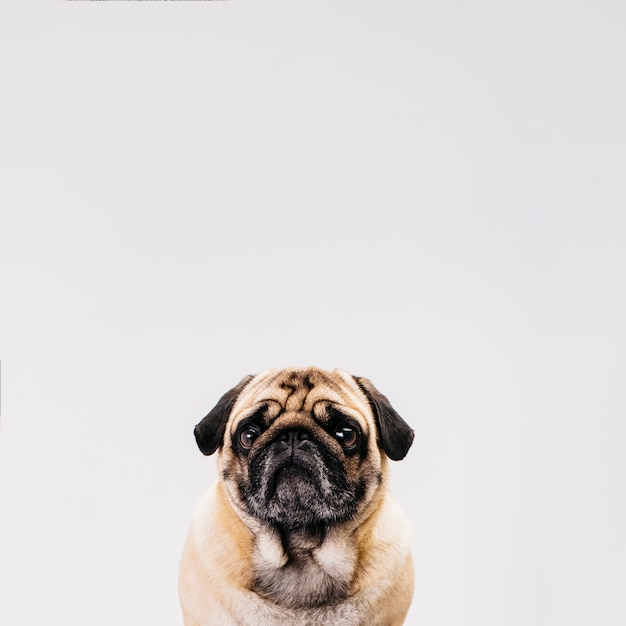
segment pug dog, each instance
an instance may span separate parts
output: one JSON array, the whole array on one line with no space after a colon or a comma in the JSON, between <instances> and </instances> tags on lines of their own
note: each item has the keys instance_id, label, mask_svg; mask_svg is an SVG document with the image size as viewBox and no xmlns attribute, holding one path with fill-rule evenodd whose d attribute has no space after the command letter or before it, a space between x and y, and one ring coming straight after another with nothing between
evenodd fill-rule
<instances>
[{"instance_id":1,"label":"pug dog","mask_svg":"<svg viewBox=\"0 0 626 626\"><path fill-rule=\"evenodd\" d=\"M410 550L410 528L405 515L388 489L388 460L404 459L412 443L414 432L370 381L339 369L291 368L248 376L224 395L194 430L198 446L206 456L217 452L218 481L203 497L196 508L181 559L179 587L185 626L276 626L280 625L395 626L403 623L413 595L413 568Z\"/></svg>"}]
</instances>

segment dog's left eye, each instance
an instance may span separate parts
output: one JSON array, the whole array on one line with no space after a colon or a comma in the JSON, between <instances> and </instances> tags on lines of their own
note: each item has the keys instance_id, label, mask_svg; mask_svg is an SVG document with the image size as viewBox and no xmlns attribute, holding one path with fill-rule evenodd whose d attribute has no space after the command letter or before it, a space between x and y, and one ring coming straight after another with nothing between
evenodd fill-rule
<instances>
[{"instance_id":1,"label":"dog's left eye","mask_svg":"<svg viewBox=\"0 0 626 626\"><path fill-rule=\"evenodd\" d=\"M359 442L359 432L357 428L347 423L341 423L335 429L334 435L345 450L349 451L355 449Z\"/></svg>"},{"instance_id":2,"label":"dog's left eye","mask_svg":"<svg viewBox=\"0 0 626 626\"><path fill-rule=\"evenodd\" d=\"M260 429L253 425L249 425L240 430L238 436L238 441L240 446L245 450L250 450L254 442L258 437L261 433Z\"/></svg>"}]
</instances>

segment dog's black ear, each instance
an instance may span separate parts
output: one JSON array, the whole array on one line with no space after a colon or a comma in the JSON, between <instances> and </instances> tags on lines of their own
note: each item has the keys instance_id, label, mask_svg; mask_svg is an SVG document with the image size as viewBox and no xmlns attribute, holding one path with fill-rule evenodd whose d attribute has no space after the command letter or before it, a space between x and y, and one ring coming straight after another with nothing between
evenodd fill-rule
<instances>
[{"instance_id":1,"label":"dog's black ear","mask_svg":"<svg viewBox=\"0 0 626 626\"><path fill-rule=\"evenodd\" d=\"M194 433L197 444L202 453L206 455L211 455L219 448L222 442L227 421L231 411L238 397L245 386L252 380L253 376L248 375L239 384L224 394L213 409L195 426Z\"/></svg>"},{"instance_id":2,"label":"dog's black ear","mask_svg":"<svg viewBox=\"0 0 626 626\"><path fill-rule=\"evenodd\" d=\"M368 399L376 420L381 444L387 456L393 460L400 460L404 458L410 448L414 438L414 432L411 428L395 410L385 396L377 390L371 382L366 378L354 376L355 380Z\"/></svg>"}]
</instances>

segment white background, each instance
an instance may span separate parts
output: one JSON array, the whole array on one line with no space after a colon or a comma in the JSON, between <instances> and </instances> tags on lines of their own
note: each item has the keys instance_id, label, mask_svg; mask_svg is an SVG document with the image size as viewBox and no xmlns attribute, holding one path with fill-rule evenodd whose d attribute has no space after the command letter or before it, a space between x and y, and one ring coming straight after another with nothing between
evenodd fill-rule
<instances>
[{"instance_id":1,"label":"white background","mask_svg":"<svg viewBox=\"0 0 626 626\"><path fill-rule=\"evenodd\" d=\"M0 432L0 623L9 626L181 626L176 588L178 560L194 503L214 478L214 460L198 453L191 430L223 393L246 374L291 365L339 366L371 379L417 431L408 459L392 466L392 486L413 521L417 592L407 624L421 626L623 625L626 621L626 426L626 248L626 8L618 0L492 2L188 2L184 3L40 2L4 0L0 6L0 357L2 361L2 428Z\"/></svg>"}]
</instances>

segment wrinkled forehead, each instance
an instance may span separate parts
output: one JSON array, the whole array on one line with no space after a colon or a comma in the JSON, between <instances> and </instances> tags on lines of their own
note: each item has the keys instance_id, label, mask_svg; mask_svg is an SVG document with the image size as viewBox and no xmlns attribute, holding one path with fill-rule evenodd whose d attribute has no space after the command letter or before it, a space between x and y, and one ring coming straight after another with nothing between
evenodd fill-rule
<instances>
[{"instance_id":1,"label":"wrinkled forehead","mask_svg":"<svg viewBox=\"0 0 626 626\"><path fill-rule=\"evenodd\" d=\"M283 414L307 413L315 415L319 419L328 419L331 408L354 418L364 425L368 423L367 417L370 413L369 403L352 377L342 370L327 371L314 368L305 369L269 370L258 375L245 387L233 408L230 420L238 420L260 410L271 420Z\"/></svg>"}]
</instances>

